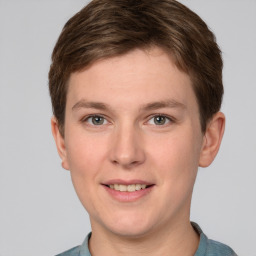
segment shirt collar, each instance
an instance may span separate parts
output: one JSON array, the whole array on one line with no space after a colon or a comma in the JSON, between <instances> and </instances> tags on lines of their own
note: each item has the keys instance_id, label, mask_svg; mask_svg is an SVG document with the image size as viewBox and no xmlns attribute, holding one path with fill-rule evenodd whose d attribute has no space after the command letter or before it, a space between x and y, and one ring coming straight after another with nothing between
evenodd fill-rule
<instances>
[{"instance_id":1,"label":"shirt collar","mask_svg":"<svg viewBox=\"0 0 256 256\"><path fill-rule=\"evenodd\" d=\"M206 254L208 238L207 237L203 232L202 230L197 223L191 222L191 224L196 232L200 235L200 240L198 248L194 256L201 256Z\"/></svg>"},{"instance_id":2,"label":"shirt collar","mask_svg":"<svg viewBox=\"0 0 256 256\"><path fill-rule=\"evenodd\" d=\"M199 246L194 256L200 256L205 255L207 248L207 243L208 239L206 235L203 232L199 226L199 225L193 222L191 222L192 225L195 231L200 235L200 239ZM91 232L90 232L85 239L83 243L80 247L79 256L91 256L89 249L89 240L91 236Z\"/></svg>"}]
</instances>

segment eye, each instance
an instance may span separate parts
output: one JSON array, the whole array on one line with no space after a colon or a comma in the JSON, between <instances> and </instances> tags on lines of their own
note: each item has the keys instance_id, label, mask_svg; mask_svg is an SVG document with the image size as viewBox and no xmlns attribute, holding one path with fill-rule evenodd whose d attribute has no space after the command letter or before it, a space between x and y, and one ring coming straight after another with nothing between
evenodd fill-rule
<instances>
[{"instance_id":1,"label":"eye","mask_svg":"<svg viewBox=\"0 0 256 256\"><path fill-rule=\"evenodd\" d=\"M162 126L167 124L167 123L171 122L171 119L163 115L155 115L157 116L153 116L149 121L149 124L154 125Z\"/></svg>"},{"instance_id":2,"label":"eye","mask_svg":"<svg viewBox=\"0 0 256 256\"><path fill-rule=\"evenodd\" d=\"M98 115L93 115L95 116L90 116L85 119L85 121L91 125L99 126L102 125L107 124L107 120L103 117Z\"/></svg>"}]
</instances>

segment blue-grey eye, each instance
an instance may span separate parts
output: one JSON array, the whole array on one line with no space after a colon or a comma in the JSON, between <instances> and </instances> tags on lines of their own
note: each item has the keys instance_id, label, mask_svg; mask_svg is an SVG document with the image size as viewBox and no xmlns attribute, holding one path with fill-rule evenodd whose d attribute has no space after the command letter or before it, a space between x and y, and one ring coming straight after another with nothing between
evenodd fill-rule
<instances>
[{"instance_id":1,"label":"blue-grey eye","mask_svg":"<svg viewBox=\"0 0 256 256\"><path fill-rule=\"evenodd\" d=\"M106 123L106 121L104 117L98 116L92 116L88 118L87 121L89 123L93 125L102 125Z\"/></svg>"},{"instance_id":2,"label":"blue-grey eye","mask_svg":"<svg viewBox=\"0 0 256 256\"><path fill-rule=\"evenodd\" d=\"M167 117L162 115L158 115L153 117L149 120L149 124L161 126L161 125L165 125L166 123L170 122L170 119Z\"/></svg>"},{"instance_id":3,"label":"blue-grey eye","mask_svg":"<svg viewBox=\"0 0 256 256\"><path fill-rule=\"evenodd\" d=\"M166 122L166 117L164 116L158 116L154 117L154 123L157 125L164 125Z\"/></svg>"}]
</instances>

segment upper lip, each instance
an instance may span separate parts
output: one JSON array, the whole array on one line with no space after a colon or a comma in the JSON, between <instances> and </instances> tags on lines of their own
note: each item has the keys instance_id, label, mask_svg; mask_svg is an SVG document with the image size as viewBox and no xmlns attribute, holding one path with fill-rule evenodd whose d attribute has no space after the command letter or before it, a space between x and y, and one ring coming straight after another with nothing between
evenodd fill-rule
<instances>
[{"instance_id":1,"label":"upper lip","mask_svg":"<svg viewBox=\"0 0 256 256\"><path fill-rule=\"evenodd\" d=\"M150 182L142 180L137 179L127 180L117 179L113 179L102 183L104 185L109 185L116 184L125 185L138 184L153 185L155 185L151 182Z\"/></svg>"}]
</instances>

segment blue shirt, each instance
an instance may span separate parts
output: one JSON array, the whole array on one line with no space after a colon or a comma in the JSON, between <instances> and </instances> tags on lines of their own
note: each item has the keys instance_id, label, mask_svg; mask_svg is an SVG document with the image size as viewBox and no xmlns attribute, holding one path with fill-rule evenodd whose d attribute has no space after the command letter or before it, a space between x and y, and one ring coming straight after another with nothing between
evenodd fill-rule
<instances>
[{"instance_id":1,"label":"blue shirt","mask_svg":"<svg viewBox=\"0 0 256 256\"><path fill-rule=\"evenodd\" d=\"M207 237L202 231L200 227L197 224L192 222L191 224L200 236L200 239L199 246L194 256L237 256L237 254L228 246L219 242L209 239ZM57 255L58 256L91 256L90 252L89 251L88 244L91 234L92 233L89 233L84 241L82 245L73 248L67 251Z\"/></svg>"}]
</instances>

